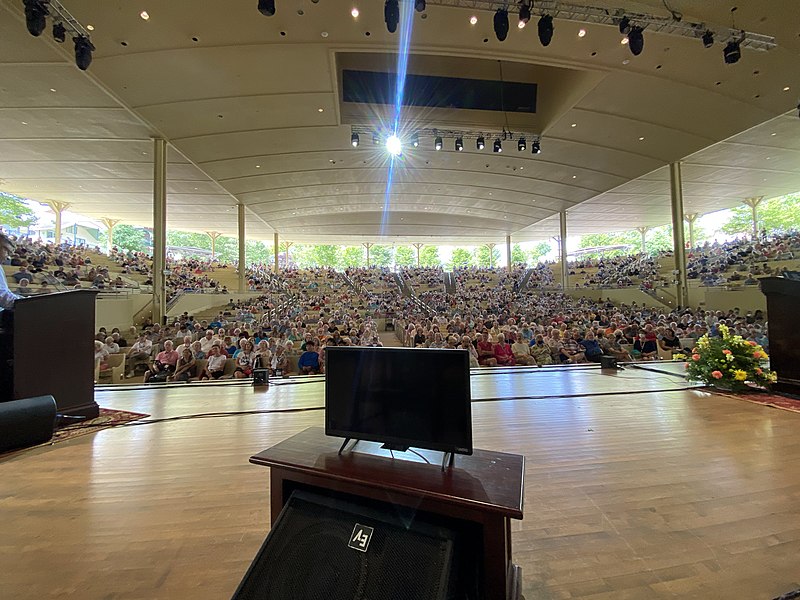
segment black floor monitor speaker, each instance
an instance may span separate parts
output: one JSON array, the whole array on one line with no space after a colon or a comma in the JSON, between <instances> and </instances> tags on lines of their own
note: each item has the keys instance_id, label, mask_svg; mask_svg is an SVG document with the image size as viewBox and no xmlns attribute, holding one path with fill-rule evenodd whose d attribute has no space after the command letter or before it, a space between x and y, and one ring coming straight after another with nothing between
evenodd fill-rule
<instances>
[{"instance_id":1,"label":"black floor monitor speaker","mask_svg":"<svg viewBox=\"0 0 800 600\"><path fill-rule=\"evenodd\" d=\"M601 369L605 369L616 370L618 369L617 359L613 356L602 355L600 358Z\"/></svg>"},{"instance_id":2,"label":"black floor monitor speaker","mask_svg":"<svg viewBox=\"0 0 800 600\"><path fill-rule=\"evenodd\" d=\"M297 490L292 494L234 595L233 600L443 600L453 597L456 577L453 573L456 532L451 529L411 519L388 504L381 508Z\"/></svg>"},{"instance_id":3,"label":"black floor monitor speaker","mask_svg":"<svg viewBox=\"0 0 800 600\"><path fill-rule=\"evenodd\" d=\"M34 445L46 442L52 438L56 417L56 402L52 396L48 395L4 402L0 402L0 452Z\"/></svg>"}]
</instances>

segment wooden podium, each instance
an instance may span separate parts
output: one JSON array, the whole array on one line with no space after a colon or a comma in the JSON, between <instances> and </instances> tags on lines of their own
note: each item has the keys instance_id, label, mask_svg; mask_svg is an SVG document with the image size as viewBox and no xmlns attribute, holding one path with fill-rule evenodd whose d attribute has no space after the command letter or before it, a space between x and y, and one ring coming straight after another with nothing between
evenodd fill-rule
<instances>
[{"instance_id":1,"label":"wooden podium","mask_svg":"<svg viewBox=\"0 0 800 600\"><path fill-rule=\"evenodd\" d=\"M796 325L798 310L800 306L800 282L783 277L760 278L761 291L767 296L768 329L770 368L778 373L777 382L771 386L776 391L800 395L800 345L797 340L797 329Z\"/></svg>"},{"instance_id":2,"label":"wooden podium","mask_svg":"<svg viewBox=\"0 0 800 600\"><path fill-rule=\"evenodd\" d=\"M0 361L4 365L0 376L5 381L0 396L2 401L48 395L55 397L58 413L95 419L100 410L94 399L94 331L96 290L75 290L21 298L16 301L12 311L3 311L3 323L0 332Z\"/></svg>"},{"instance_id":3,"label":"wooden podium","mask_svg":"<svg viewBox=\"0 0 800 600\"><path fill-rule=\"evenodd\" d=\"M510 520L523 518L524 456L477 450L470 456L457 455L454 468L443 471L437 461L438 453L431 452L431 464L392 458L375 443L361 442L352 450L338 455L341 439L325 436L323 428L310 428L250 458L251 463L270 467L271 515L273 524L294 489L327 490L413 508L426 513L461 520L479 527L482 533L484 599L489 600L507 600L520 597L521 577L519 568L512 564Z\"/></svg>"}]
</instances>

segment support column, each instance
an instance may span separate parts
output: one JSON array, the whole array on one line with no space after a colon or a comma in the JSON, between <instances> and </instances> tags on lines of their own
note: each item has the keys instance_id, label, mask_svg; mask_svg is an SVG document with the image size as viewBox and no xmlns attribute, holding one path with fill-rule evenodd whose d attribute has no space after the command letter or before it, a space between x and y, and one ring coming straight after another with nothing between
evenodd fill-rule
<instances>
[{"instance_id":1,"label":"support column","mask_svg":"<svg viewBox=\"0 0 800 600\"><path fill-rule=\"evenodd\" d=\"M748 206L752 209L753 233L753 240L756 240L758 236L757 219L757 208L762 201L765 196L761 196L757 197L749 197L744 200L744 204Z\"/></svg>"},{"instance_id":2,"label":"support column","mask_svg":"<svg viewBox=\"0 0 800 600\"><path fill-rule=\"evenodd\" d=\"M285 268L288 269L289 267L289 251L290 247L294 244L291 242L284 242L285 250Z\"/></svg>"},{"instance_id":3,"label":"support column","mask_svg":"<svg viewBox=\"0 0 800 600\"><path fill-rule=\"evenodd\" d=\"M153 138L154 146L154 175L153 198L153 319L155 323L163 324L166 313L166 283L165 279L166 259L166 209L167 147L166 140L162 138Z\"/></svg>"},{"instance_id":4,"label":"support column","mask_svg":"<svg viewBox=\"0 0 800 600\"><path fill-rule=\"evenodd\" d=\"M506 245L507 265L507 269L510 274L512 269L512 265L511 256L512 256L511 249L511 236L507 234L506 239Z\"/></svg>"},{"instance_id":5,"label":"support column","mask_svg":"<svg viewBox=\"0 0 800 600\"><path fill-rule=\"evenodd\" d=\"M210 232L206 232L206 235L210 238L211 242L211 246L212 260L216 257L216 240L222 235L220 232L212 231Z\"/></svg>"},{"instance_id":6,"label":"support column","mask_svg":"<svg viewBox=\"0 0 800 600\"><path fill-rule=\"evenodd\" d=\"M420 251L424 244L419 243L415 243L411 245L416 249L417 259L417 267L420 267Z\"/></svg>"},{"instance_id":7,"label":"support column","mask_svg":"<svg viewBox=\"0 0 800 600\"><path fill-rule=\"evenodd\" d=\"M61 243L62 233L62 215L63 211L70 207L70 204L66 202L56 201L50 201L45 202L53 211L55 215L55 221L54 242L57 246Z\"/></svg>"},{"instance_id":8,"label":"support column","mask_svg":"<svg viewBox=\"0 0 800 600\"><path fill-rule=\"evenodd\" d=\"M101 222L107 227L107 253L110 254L113 247L113 229L120 221L119 219L103 218L102 217Z\"/></svg>"},{"instance_id":9,"label":"support column","mask_svg":"<svg viewBox=\"0 0 800 600\"><path fill-rule=\"evenodd\" d=\"M362 245L365 247L366 251L366 265L369 269L370 265L370 248L375 244L373 243L363 243Z\"/></svg>"},{"instance_id":10,"label":"support column","mask_svg":"<svg viewBox=\"0 0 800 600\"><path fill-rule=\"evenodd\" d=\"M277 274L279 273L279 233L275 231L274 236L274 273Z\"/></svg>"},{"instance_id":11,"label":"support column","mask_svg":"<svg viewBox=\"0 0 800 600\"><path fill-rule=\"evenodd\" d=\"M490 268L493 268L494 264L493 251L497 244L493 243L487 243L486 246L488 248L489 252L489 256Z\"/></svg>"},{"instance_id":12,"label":"support column","mask_svg":"<svg viewBox=\"0 0 800 600\"><path fill-rule=\"evenodd\" d=\"M644 254L646 253L646 233L651 229L648 227L637 227L636 230L640 233L641 237L641 253Z\"/></svg>"},{"instance_id":13,"label":"support column","mask_svg":"<svg viewBox=\"0 0 800 600\"><path fill-rule=\"evenodd\" d=\"M246 292L246 259L245 206L239 203L238 207L238 264L239 286L239 292Z\"/></svg>"},{"instance_id":14,"label":"support column","mask_svg":"<svg viewBox=\"0 0 800 600\"><path fill-rule=\"evenodd\" d=\"M560 235L559 240L561 264L561 276L562 290L566 291L569 286L569 272L567 262L567 214L565 210L560 212Z\"/></svg>"},{"instance_id":15,"label":"support column","mask_svg":"<svg viewBox=\"0 0 800 600\"><path fill-rule=\"evenodd\" d=\"M688 213L684 215L684 220L688 223L689 233L689 248L692 249L695 247L695 241L694 224L697 219L700 215L697 213Z\"/></svg>"},{"instance_id":16,"label":"support column","mask_svg":"<svg viewBox=\"0 0 800 600\"><path fill-rule=\"evenodd\" d=\"M688 287L687 268L683 222L684 209L683 204L681 168L681 162L672 162L670 166L670 181L674 260L677 284L677 292L676 296L678 305L682 308L688 307Z\"/></svg>"}]
</instances>

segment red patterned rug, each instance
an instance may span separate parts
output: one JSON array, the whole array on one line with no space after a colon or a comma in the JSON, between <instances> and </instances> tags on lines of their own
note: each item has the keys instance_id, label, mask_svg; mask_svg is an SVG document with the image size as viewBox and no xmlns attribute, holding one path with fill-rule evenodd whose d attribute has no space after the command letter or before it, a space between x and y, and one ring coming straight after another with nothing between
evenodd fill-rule
<instances>
[{"instance_id":1,"label":"red patterned rug","mask_svg":"<svg viewBox=\"0 0 800 600\"><path fill-rule=\"evenodd\" d=\"M752 392L737 394L716 391L718 394L774 408L800 413L800 399L794 399L789 397L772 394L768 392Z\"/></svg>"},{"instance_id":2,"label":"red patterned rug","mask_svg":"<svg viewBox=\"0 0 800 600\"><path fill-rule=\"evenodd\" d=\"M97 418L60 428L55 431L51 440L42 444L28 448L15 449L5 453L0 453L0 461L29 449L50 446L56 443L73 439L121 424L141 419L151 415L147 414L113 409L99 408L100 413Z\"/></svg>"}]
</instances>

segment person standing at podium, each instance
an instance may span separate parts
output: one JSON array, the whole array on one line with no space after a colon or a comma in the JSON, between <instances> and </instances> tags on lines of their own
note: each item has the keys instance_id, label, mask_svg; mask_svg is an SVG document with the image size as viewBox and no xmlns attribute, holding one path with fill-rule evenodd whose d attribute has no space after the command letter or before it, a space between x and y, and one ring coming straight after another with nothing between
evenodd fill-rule
<instances>
[{"instance_id":1,"label":"person standing at podium","mask_svg":"<svg viewBox=\"0 0 800 600\"><path fill-rule=\"evenodd\" d=\"M12 308L14 303L18 298L17 294L12 293L8 286L4 271L0 270L0 311ZM4 262L9 255L13 253L14 249L14 243L2 232L0 232L0 265Z\"/></svg>"}]
</instances>

